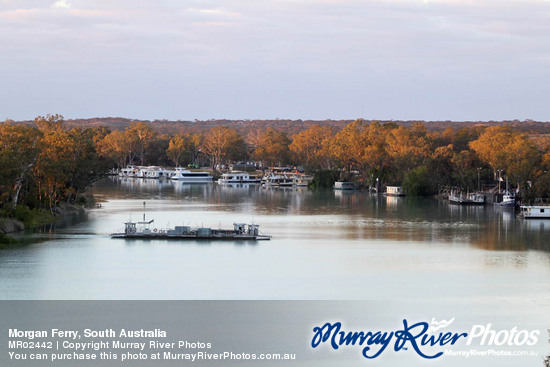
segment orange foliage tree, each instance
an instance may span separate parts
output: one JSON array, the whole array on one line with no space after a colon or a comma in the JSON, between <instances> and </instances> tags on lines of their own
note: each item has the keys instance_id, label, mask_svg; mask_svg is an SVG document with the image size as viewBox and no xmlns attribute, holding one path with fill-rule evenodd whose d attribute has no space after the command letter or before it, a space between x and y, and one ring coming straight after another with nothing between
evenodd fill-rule
<instances>
[{"instance_id":1,"label":"orange foliage tree","mask_svg":"<svg viewBox=\"0 0 550 367\"><path fill-rule=\"evenodd\" d=\"M292 143L285 133L276 130L270 127L269 127L260 134L256 147L253 152L253 157L258 160L261 161L264 166L270 166L283 165L289 162L290 158L290 152L289 145Z\"/></svg>"},{"instance_id":2,"label":"orange foliage tree","mask_svg":"<svg viewBox=\"0 0 550 367\"><path fill-rule=\"evenodd\" d=\"M191 161L193 164L200 148L201 136L197 134L184 133L180 133L174 135L170 140L169 145L166 151L168 158L173 161L176 166L179 166L183 160Z\"/></svg>"},{"instance_id":3,"label":"orange foliage tree","mask_svg":"<svg viewBox=\"0 0 550 367\"><path fill-rule=\"evenodd\" d=\"M313 170L318 169L332 169L333 165L333 161L330 149L330 145L335 132L333 127L317 125L313 125L308 129L296 134L292 138L292 142L289 147L294 156L295 162L303 162L308 168Z\"/></svg>"},{"instance_id":4,"label":"orange foliage tree","mask_svg":"<svg viewBox=\"0 0 550 367\"><path fill-rule=\"evenodd\" d=\"M241 136L233 129L222 126L217 126L205 133L203 141L201 145L202 150L210 160L211 166L215 172L221 165L229 161L243 157L245 149L245 143Z\"/></svg>"},{"instance_id":5,"label":"orange foliage tree","mask_svg":"<svg viewBox=\"0 0 550 367\"><path fill-rule=\"evenodd\" d=\"M530 178L534 177L535 169L540 163L541 158L541 154L530 141L526 135L513 130L508 127L497 126L487 128L483 134L476 140L470 142L470 146L479 156L482 160L486 162L492 167L494 171L503 170L510 180L513 185L517 185L525 187Z\"/></svg>"}]
</instances>

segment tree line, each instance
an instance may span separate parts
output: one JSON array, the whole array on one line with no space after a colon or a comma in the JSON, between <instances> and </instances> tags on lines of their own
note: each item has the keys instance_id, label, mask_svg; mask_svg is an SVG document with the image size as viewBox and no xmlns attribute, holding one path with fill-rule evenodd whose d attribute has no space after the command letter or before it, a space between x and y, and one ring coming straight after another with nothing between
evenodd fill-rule
<instances>
[{"instance_id":1,"label":"tree line","mask_svg":"<svg viewBox=\"0 0 550 367\"><path fill-rule=\"evenodd\" d=\"M548 197L550 193L550 136L543 134L529 135L511 126L475 126L455 128L451 127L441 131L428 131L422 122L404 126L395 123L357 120L341 128L330 125L317 124L299 132L291 133L273 126L251 129L243 133L226 126L214 126L203 132L183 131L172 134L161 134L147 122L132 122L123 130L111 130L103 125L89 128L69 127L59 114L36 118L33 124L20 124L7 121L0 125L0 199L3 207L15 207L19 204L52 210L62 202L72 202L92 183L113 168L122 168L129 164L148 165L185 166L192 164L211 167L215 171L231 163L253 161L264 167L281 166L299 166L311 173L331 171L338 175L352 177L364 186L403 185L408 195L428 195L436 193L441 186L455 186L473 191L481 184L494 184L499 176L507 179L512 188L520 188L527 197Z\"/></svg>"},{"instance_id":2,"label":"tree line","mask_svg":"<svg viewBox=\"0 0 550 367\"><path fill-rule=\"evenodd\" d=\"M103 128L86 129L76 128L69 129L64 125L62 116L37 117L33 125L6 123L0 125L0 191L0 198L3 210L15 210L19 204L32 208L46 208L52 211L61 202L75 202L78 194L83 192L90 184L108 170L111 163L102 157L97 150L98 145L110 132Z\"/></svg>"}]
</instances>

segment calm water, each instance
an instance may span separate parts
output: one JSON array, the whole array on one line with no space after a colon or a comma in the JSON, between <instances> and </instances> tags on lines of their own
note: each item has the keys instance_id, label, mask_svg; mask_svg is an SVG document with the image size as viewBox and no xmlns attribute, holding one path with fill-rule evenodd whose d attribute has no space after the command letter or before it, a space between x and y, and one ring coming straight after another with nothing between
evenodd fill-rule
<instances>
[{"instance_id":1,"label":"calm water","mask_svg":"<svg viewBox=\"0 0 550 367\"><path fill-rule=\"evenodd\" d=\"M27 236L32 243L19 249L0 251L0 298L5 299L248 299L403 300L410 302L459 302L467 299L481 306L500 304L509 307L531 307L533 312L543 314L550 309L550 221L524 221L516 218L513 212L486 207L461 207L431 199L373 197L361 192L346 192L268 189L253 185L248 187L222 187L215 184L199 185L126 179L109 179L95 185L92 191L104 207L91 211L88 220L72 226ZM147 219L155 219L155 226L161 228L178 225L230 227L234 221L259 223L262 232L273 235L273 240L262 242L174 242L163 240L112 240L108 234L122 229L124 220L142 218L144 200Z\"/></svg>"}]
</instances>

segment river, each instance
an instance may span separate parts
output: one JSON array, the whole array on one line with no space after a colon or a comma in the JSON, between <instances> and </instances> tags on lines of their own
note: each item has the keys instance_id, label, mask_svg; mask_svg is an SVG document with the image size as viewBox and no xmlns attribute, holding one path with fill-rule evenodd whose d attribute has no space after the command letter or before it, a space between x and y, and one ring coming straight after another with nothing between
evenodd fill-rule
<instances>
[{"instance_id":1,"label":"river","mask_svg":"<svg viewBox=\"0 0 550 367\"><path fill-rule=\"evenodd\" d=\"M31 244L15 249L0 251L0 296L4 299L371 299L459 298L542 300L550 305L550 221L517 219L513 211L482 207L458 206L434 199L373 196L363 192L351 192L268 189L255 185L235 187L213 184L195 185L151 180L110 178L95 184L91 191L103 206L90 212L87 220L72 226L26 235ZM262 232L273 236L271 241L249 242L114 240L107 234L122 230L124 221L141 219L144 213L159 229L181 225L219 227L232 227L233 221L258 223Z\"/></svg>"},{"instance_id":2,"label":"river","mask_svg":"<svg viewBox=\"0 0 550 367\"><path fill-rule=\"evenodd\" d=\"M213 184L195 185L151 180L110 178L95 184L91 191L103 206L91 211L88 219L69 227L27 235L29 245L0 252L0 296L4 299L330 299L460 298L542 300L550 305L550 221L518 220L512 211L483 207L458 206L434 199L373 196L363 192L352 192L267 189L256 185L236 187ZM107 234L122 230L124 221L141 219L144 213L159 228L181 225L219 227L232 227L233 221L258 223L262 232L273 236L272 241L252 242L112 240Z\"/></svg>"},{"instance_id":3,"label":"river","mask_svg":"<svg viewBox=\"0 0 550 367\"><path fill-rule=\"evenodd\" d=\"M6 300L358 300L373 302L390 318L412 317L446 319L456 317L469 325L479 323L541 330L538 352L545 353L545 330L550 324L550 220L519 220L513 211L484 207L457 206L430 198L399 198L370 195L364 192L312 191L305 189L268 189L256 185L244 186L194 185L153 180L109 178L95 184L90 190L102 206L90 211L87 219L69 226L63 225L25 235L25 246L0 251L0 298ZM144 214L158 229L184 225L228 228L235 222L253 222L260 225L261 232L272 235L272 240L255 242L139 240L110 239L109 233L121 231L127 219L141 220Z\"/></svg>"},{"instance_id":4,"label":"river","mask_svg":"<svg viewBox=\"0 0 550 367\"><path fill-rule=\"evenodd\" d=\"M443 297L447 299L466 297L549 300L550 258L550 221L529 221L518 219L512 211L483 207L458 206L434 199L373 196L363 192L351 192L268 189L255 185L236 187L213 184L195 185L161 181L111 178L95 184L92 191L103 207L90 212L88 219L73 226L27 235L30 245L0 252L0 296L6 299L377 299ZM273 235L271 242L184 242L110 239L107 234L122 230L124 221L141 219L144 213L159 229L177 225L231 227L234 221L259 223L261 232Z\"/></svg>"}]
</instances>

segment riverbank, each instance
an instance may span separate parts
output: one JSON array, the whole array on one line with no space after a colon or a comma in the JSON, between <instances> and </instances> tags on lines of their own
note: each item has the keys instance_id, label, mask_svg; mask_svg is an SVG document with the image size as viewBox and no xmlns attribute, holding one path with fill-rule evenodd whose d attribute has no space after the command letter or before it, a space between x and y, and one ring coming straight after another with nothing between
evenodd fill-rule
<instances>
[{"instance_id":1,"label":"riverbank","mask_svg":"<svg viewBox=\"0 0 550 367\"><path fill-rule=\"evenodd\" d=\"M0 211L0 249L5 248L10 248L18 245L21 243L16 239L10 235L13 234L22 232L26 229L30 229L35 228L41 225L52 223L60 219L61 218L45 211L36 209L32 210L25 206L19 206L14 209L9 211L3 210Z\"/></svg>"},{"instance_id":2,"label":"riverbank","mask_svg":"<svg viewBox=\"0 0 550 367\"><path fill-rule=\"evenodd\" d=\"M80 215L86 212L84 207L71 204L65 204L54 208L53 213L47 210L31 209L25 206L19 206L9 211L4 210L0 210L0 248L6 248L13 247L19 244L18 240L10 235L54 223L68 216Z\"/></svg>"},{"instance_id":3,"label":"riverbank","mask_svg":"<svg viewBox=\"0 0 550 367\"><path fill-rule=\"evenodd\" d=\"M19 206L16 208L8 212L4 211L4 210L0 212L0 233L7 234L21 232L26 229L30 229L42 225L54 222L61 218L57 215L52 214L48 211L44 210L33 209L23 206Z\"/></svg>"}]
</instances>

